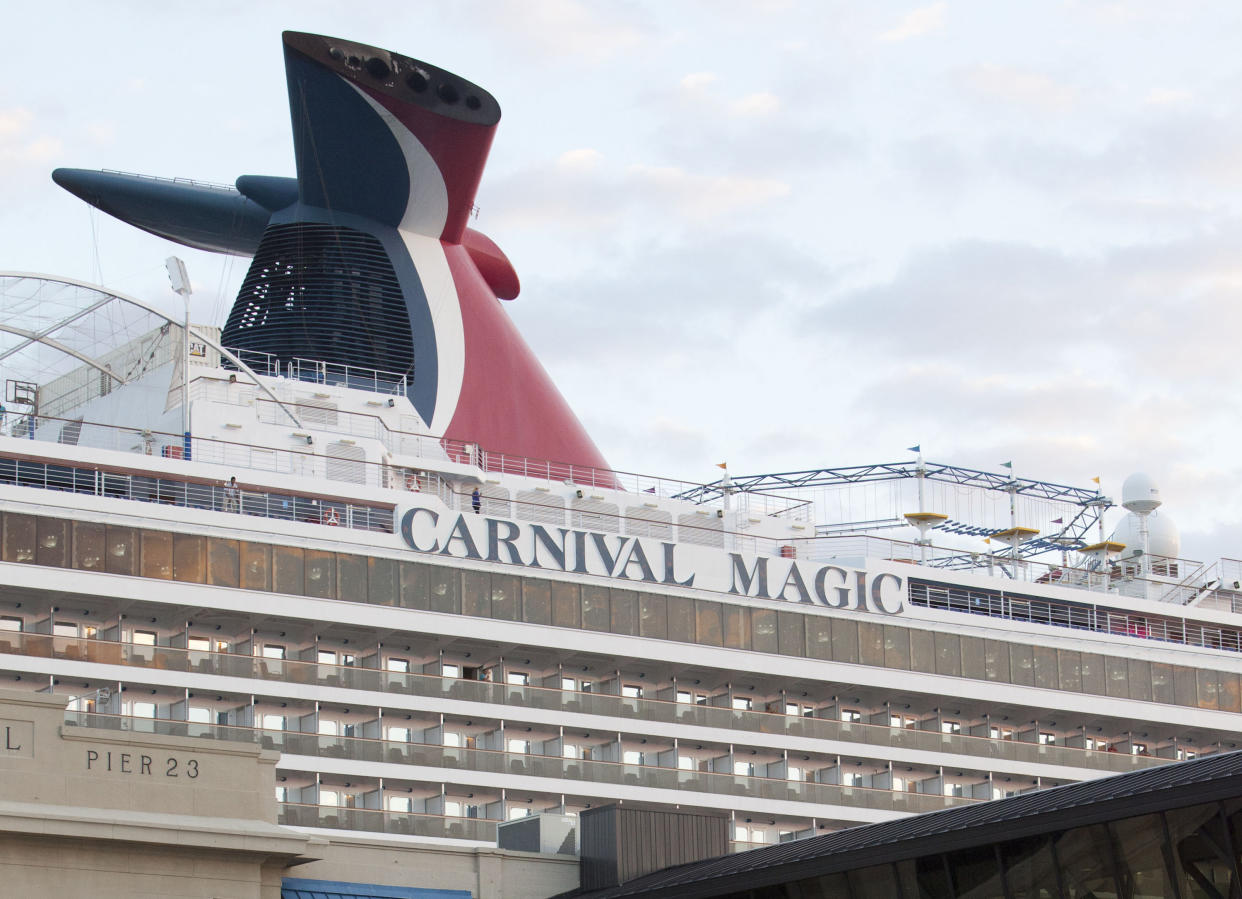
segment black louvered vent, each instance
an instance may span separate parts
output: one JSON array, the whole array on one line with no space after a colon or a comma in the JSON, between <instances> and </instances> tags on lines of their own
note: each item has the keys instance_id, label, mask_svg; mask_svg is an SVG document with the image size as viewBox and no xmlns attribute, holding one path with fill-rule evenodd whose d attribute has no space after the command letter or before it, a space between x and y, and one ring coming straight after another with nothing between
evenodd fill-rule
<instances>
[{"instance_id":1,"label":"black louvered vent","mask_svg":"<svg viewBox=\"0 0 1242 899\"><path fill-rule=\"evenodd\" d=\"M312 223L299 223L267 227L222 333L225 347L268 353L285 360L299 358L374 369L413 376L413 342L406 305L393 267L381 243L375 237L355 229Z\"/></svg>"}]
</instances>

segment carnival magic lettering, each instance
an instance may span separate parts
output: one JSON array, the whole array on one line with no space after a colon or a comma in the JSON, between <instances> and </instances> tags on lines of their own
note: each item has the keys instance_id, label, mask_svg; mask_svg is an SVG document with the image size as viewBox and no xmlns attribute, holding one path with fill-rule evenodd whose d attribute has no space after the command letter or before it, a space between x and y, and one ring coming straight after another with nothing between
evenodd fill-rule
<instances>
[{"instance_id":1,"label":"carnival magic lettering","mask_svg":"<svg viewBox=\"0 0 1242 899\"><path fill-rule=\"evenodd\" d=\"M797 561L758 556L747 559L742 553L690 548L718 559L713 571L687 570L678 552L688 548L675 543L587 531L462 514L442 524L440 514L432 509L417 506L406 511L399 522L402 539L412 549L421 553L581 574L599 575L616 579L678 587L699 587L753 598L800 603L837 609L897 615L903 613L902 578L889 572L871 576L864 572L832 565L805 566Z\"/></svg>"}]
</instances>

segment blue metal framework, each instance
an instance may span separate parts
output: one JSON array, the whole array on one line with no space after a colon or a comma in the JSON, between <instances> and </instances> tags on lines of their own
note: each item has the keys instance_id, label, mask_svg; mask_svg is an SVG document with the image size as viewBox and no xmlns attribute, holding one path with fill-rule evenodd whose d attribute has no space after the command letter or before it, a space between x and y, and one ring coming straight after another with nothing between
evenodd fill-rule
<instances>
[{"instance_id":1,"label":"blue metal framework","mask_svg":"<svg viewBox=\"0 0 1242 899\"><path fill-rule=\"evenodd\" d=\"M1017 556L1025 558L1084 545L1091 529L1098 523L1103 512L1114 504L1096 490L1015 477L1008 473L997 473L932 462L909 461L740 476L715 481L684 492L677 497L701 503L717 500L730 493L799 490L912 479L922 475L925 479L1061 503L1073 508L1072 517L1055 536L1027 541L1018 547ZM949 520L936 529L949 533L986 536L992 529ZM936 560L935 567L956 568L974 567L978 564L968 553ZM859 530L905 525L904 521L876 522Z\"/></svg>"}]
</instances>

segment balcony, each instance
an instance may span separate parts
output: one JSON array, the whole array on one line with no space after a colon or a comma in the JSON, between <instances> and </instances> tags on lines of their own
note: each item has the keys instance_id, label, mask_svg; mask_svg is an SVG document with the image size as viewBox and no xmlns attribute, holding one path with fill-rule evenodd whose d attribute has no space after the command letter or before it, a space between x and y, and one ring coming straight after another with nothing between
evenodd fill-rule
<instances>
[{"instance_id":1,"label":"balcony","mask_svg":"<svg viewBox=\"0 0 1242 899\"><path fill-rule=\"evenodd\" d=\"M844 742L877 749L876 758L884 758L884 750L895 747L938 754L954 753L992 762L1013 762L1084 768L1107 774L1165 764L1169 759L896 727L613 695L461 679L449 677L241 655L29 633L0 632L0 654L46 657L155 670L179 671L268 681L314 685L496 705L496 716L520 721L513 708L532 708L631 720L641 725L652 721L725 730ZM722 734L722 741L739 742Z\"/></svg>"}]
</instances>

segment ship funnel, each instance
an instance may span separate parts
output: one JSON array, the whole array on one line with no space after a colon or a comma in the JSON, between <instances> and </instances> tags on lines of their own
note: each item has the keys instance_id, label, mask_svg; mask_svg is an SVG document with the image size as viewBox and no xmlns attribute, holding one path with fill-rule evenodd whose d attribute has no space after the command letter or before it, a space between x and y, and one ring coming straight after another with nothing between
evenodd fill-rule
<instances>
[{"instance_id":1,"label":"ship funnel","mask_svg":"<svg viewBox=\"0 0 1242 899\"><path fill-rule=\"evenodd\" d=\"M546 460L558 479L576 476L578 469L607 470L606 462L497 300L517 297L520 283L512 266L495 242L467 226L501 111L496 99L476 84L428 63L353 41L287 31L283 40L297 179L244 174L232 189L114 173L57 170L56 181L91 204L158 235L204 249L254 256L221 334L224 345L283 363L297 358L326 363L325 370L348 370L408 385L405 393L433 435L480 446L484 452ZM592 482L611 485L611 476L592 473Z\"/></svg>"}]
</instances>

